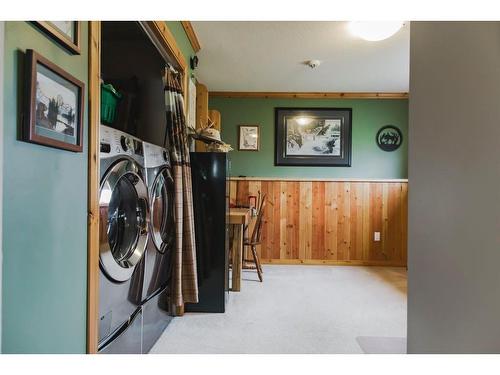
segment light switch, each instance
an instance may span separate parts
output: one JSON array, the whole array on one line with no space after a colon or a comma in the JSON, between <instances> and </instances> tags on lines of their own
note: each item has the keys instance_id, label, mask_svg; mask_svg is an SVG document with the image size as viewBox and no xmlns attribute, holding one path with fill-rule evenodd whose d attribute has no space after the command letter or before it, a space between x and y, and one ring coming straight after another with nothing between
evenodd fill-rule
<instances>
[{"instance_id":1,"label":"light switch","mask_svg":"<svg viewBox=\"0 0 500 375\"><path fill-rule=\"evenodd\" d=\"M376 242L380 241L380 232L374 232L374 241L378 241Z\"/></svg>"}]
</instances>

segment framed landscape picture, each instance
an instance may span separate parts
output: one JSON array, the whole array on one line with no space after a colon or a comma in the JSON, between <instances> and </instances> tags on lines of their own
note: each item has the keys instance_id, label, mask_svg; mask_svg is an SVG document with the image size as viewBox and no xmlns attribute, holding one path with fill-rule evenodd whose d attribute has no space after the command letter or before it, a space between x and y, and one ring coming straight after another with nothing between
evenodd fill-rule
<instances>
[{"instance_id":1,"label":"framed landscape picture","mask_svg":"<svg viewBox=\"0 0 500 375\"><path fill-rule=\"evenodd\" d=\"M351 166L352 126L352 109L348 108L275 108L275 164L279 166L340 166L347 167Z\"/></svg>"},{"instance_id":2,"label":"framed landscape picture","mask_svg":"<svg viewBox=\"0 0 500 375\"><path fill-rule=\"evenodd\" d=\"M80 81L33 50L26 50L26 83L23 134L23 140L29 142L76 152L82 152L83 145L84 84Z\"/></svg>"},{"instance_id":3,"label":"framed landscape picture","mask_svg":"<svg viewBox=\"0 0 500 375\"><path fill-rule=\"evenodd\" d=\"M74 54L80 54L81 52L80 48L81 22L79 21L34 21L33 23L58 43Z\"/></svg>"},{"instance_id":4,"label":"framed landscape picture","mask_svg":"<svg viewBox=\"0 0 500 375\"><path fill-rule=\"evenodd\" d=\"M239 132L238 151L258 151L260 142L260 133L258 125L239 125Z\"/></svg>"}]
</instances>

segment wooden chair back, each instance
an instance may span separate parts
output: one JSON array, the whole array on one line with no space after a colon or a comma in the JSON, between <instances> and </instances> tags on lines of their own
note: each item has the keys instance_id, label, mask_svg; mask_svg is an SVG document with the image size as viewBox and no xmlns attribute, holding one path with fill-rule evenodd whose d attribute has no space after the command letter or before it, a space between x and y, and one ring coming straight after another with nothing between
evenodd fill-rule
<instances>
[{"instance_id":1,"label":"wooden chair back","mask_svg":"<svg viewBox=\"0 0 500 375\"><path fill-rule=\"evenodd\" d=\"M263 215L266 204L266 195L264 194L261 198L260 206L258 209L256 222L253 231L251 238L250 243L251 244L255 245L260 244L262 236Z\"/></svg>"}]
</instances>

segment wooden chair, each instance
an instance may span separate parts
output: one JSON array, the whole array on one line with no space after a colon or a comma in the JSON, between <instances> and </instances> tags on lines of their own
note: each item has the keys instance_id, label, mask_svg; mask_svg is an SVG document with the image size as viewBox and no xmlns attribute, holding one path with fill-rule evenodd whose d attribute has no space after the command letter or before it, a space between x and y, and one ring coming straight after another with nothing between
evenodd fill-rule
<instances>
[{"instance_id":1,"label":"wooden chair","mask_svg":"<svg viewBox=\"0 0 500 375\"><path fill-rule=\"evenodd\" d=\"M260 206L257 213L257 218L253 229L252 236L248 239L244 239L244 247L250 247L255 265L260 282L262 282L263 278L262 276L263 272L257 252L256 246L261 244L262 239L262 235L263 215L266 204L266 195L263 195L261 199Z\"/></svg>"}]
</instances>

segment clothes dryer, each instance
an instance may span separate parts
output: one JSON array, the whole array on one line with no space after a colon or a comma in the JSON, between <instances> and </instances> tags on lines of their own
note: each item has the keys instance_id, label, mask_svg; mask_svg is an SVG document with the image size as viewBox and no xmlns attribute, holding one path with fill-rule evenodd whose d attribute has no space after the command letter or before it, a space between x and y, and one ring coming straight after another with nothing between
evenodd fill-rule
<instances>
[{"instance_id":1,"label":"clothes dryer","mask_svg":"<svg viewBox=\"0 0 500 375\"><path fill-rule=\"evenodd\" d=\"M99 240L100 262L99 283L99 353L142 353L142 295L144 283L144 265L142 261L148 240L149 222L149 211L148 190L145 178L143 141L117 130L101 125L100 130L100 172L99 209L100 221Z\"/></svg>"},{"instance_id":2,"label":"clothes dryer","mask_svg":"<svg viewBox=\"0 0 500 375\"><path fill-rule=\"evenodd\" d=\"M172 272L172 260L175 237L174 208L174 185L169 157L167 150L151 143L143 142L145 170L149 196L150 228L150 234L143 261L144 265L144 280L142 296L143 304L143 351L147 352L152 347L172 318L170 312L170 283Z\"/></svg>"}]
</instances>

